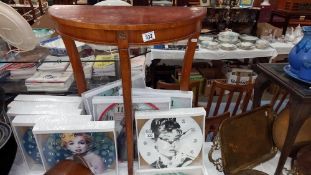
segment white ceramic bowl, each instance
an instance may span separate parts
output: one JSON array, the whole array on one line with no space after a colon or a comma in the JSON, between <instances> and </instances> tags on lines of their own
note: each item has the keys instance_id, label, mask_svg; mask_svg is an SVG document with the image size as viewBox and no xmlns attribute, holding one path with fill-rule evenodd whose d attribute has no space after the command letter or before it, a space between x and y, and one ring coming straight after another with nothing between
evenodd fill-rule
<instances>
[{"instance_id":1,"label":"white ceramic bowl","mask_svg":"<svg viewBox=\"0 0 311 175\"><path fill-rule=\"evenodd\" d=\"M238 41L239 34L231 31L232 30L228 30L224 32L220 32L218 35L218 40L223 43L229 43L234 44L232 43L237 43Z\"/></svg>"},{"instance_id":2,"label":"white ceramic bowl","mask_svg":"<svg viewBox=\"0 0 311 175\"><path fill-rule=\"evenodd\" d=\"M242 35L240 35L239 39L240 38L242 42L246 42L255 43L259 38L258 37L244 34Z\"/></svg>"},{"instance_id":3,"label":"white ceramic bowl","mask_svg":"<svg viewBox=\"0 0 311 175\"><path fill-rule=\"evenodd\" d=\"M221 43L219 46L221 49L230 51L233 50L234 50L238 47L236 45L228 43Z\"/></svg>"},{"instance_id":4,"label":"white ceramic bowl","mask_svg":"<svg viewBox=\"0 0 311 175\"><path fill-rule=\"evenodd\" d=\"M269 47L270 45L268 41L267 40L259 39L261 40L257 40L255 45L257 49L265 49Z\"/></svg>"},{"instance_id":5,"label":"white ceramic bowl","mask_svg":"<svg viewBox=\"0 0 311 175\"><path fill-rule=\"evenodd\" d=\"M212 50L217 50L218 48L218 43L217 42L209 41L202 41L201 44L202 47L205 48Z\"/></svg>"},{"instance_id":6,"label":"white ceramic bowl","mask_svg":"<svg viewBox=\"0 0 311 175\"><path fill-rule=\"evenodd\" d=\"M249 50L254 48L254 44L250 42L242 42L238 44L238 47L241 49L245 50Z\"/></svg>"}]
</instances>

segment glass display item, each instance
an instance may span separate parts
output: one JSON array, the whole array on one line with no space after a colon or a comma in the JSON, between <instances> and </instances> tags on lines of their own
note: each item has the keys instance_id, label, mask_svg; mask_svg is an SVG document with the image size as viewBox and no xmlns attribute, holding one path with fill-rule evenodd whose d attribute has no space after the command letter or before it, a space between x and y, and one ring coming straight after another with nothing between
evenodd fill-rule
<instances>
[{"instance_id":1,"label":"glass display item","mask_svg":"<svg viewBox=\"0 0 311 175\"><path fill-rule=\"evenodd\" d=\"M138 172L144 172L148 170L153 170L152 172L165 173L160 169L175 170L175 173L185 173L183 168L203 167L203 158L204 126L205 111L204 108L181 108L177 109L173 109L168 111L139 111L135 113L136 124L137 128L137 141L139 156L139 168Z\"/></svg>"},{"instance_id":2,"label":"glass display item","mask_svg":"<svg viewBox=\"0 0 311 175\"><path fill-rule=\"evenodd\" d=\"M118 175L117 161L118 163L116 141L114 128L115 124L114 121L88 121L90 122L76 123L72 124L68 123L47 124L39 121L34 127L33 130L45 170L45 172L62 160L72 160L80 163L91 170L94 175L103 174Z\"/></svg>"},{"instance_id":3,"label":"glass display item","mask_svg":"<svg viewBox=\"0 0 311 175\"><path fill-rule=\"evenodd\" d=\"M300 79L305 80L309 82L311 82L311 32L311 26L304 26L303 29L304 35L302 39L293 47L289 54L289 65L290 65L289 69L292 74L296 75Z\"/></svg>"},{"instance_id":4,"label":"glass display item","mask_svg":"<svg viewBox=\"0 0 311 175\"><path fill-rule=\"evenodd\" d=\"M1 18L0 27L0 37L6 41L6 42L15 47L22 50L27 51L34 49L38 42L29 24L17 11L8 5L0 1L0 20Z\"/></svg>"}]
</instances>

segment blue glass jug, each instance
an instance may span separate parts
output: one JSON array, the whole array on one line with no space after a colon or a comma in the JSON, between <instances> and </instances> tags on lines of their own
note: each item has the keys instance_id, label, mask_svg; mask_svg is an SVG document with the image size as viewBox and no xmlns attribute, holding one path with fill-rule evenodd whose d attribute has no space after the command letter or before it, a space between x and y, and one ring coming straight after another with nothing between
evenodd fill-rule
<instances>
[{"instance_id":1,"label":"blue glass jug","mask_svg":"<svg viewBox=\"0 0 311 175\"><path fill-rule=\"evenodd\" d=\"M295 45L291 51L290 50L289 57L290 71L296 75L300 78L309 81L311 81L311 26L304 26L303 28L304 36L300 41L300 42Z\"/></svg>"}]
</instances>

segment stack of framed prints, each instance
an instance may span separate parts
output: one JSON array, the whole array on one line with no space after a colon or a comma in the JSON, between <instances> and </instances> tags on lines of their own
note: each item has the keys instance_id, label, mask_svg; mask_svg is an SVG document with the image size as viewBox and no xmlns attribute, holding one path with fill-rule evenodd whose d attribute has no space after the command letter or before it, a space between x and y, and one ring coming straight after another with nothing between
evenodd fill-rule
<instances>
[{"instance_id":1,"label":"stack of framed prints","mask_svg":"<svg viewBox=\"0 0 311 175\"><path fill-rule=\"evenodd\" d=\"M123 125L124 114L124 110L123 97L121 96L95 96L92 101L93 105L93 112L95 120L99 121L112 120L116 121L116 131L118 134L121 130ZM134 111L156 110L169 110L170 108L170 98L168 97L142 97L134 96L132 100L133 108Z\"/></svg>"},{"instance_id":2,"label":"stack of framed prints","mask_svg":"<svg viewBox=\"0 0 311 175\"><path fill-rule=\"evenodd\" d=\"M135 113L137 140L139 156L138 154L139 167L136 173L140 175L169 173L184 175L204 175L203 151L205 118L205 112L204 108L180 108L178 109L172 109L168 111L143 111Z\"/></svg>"},{"instance_id":3,"label":"stack of framed prints","mask_svg":"<svg viewBox=\"0 0 311 175\"><path fill-rule=\"evenodd\" d=\"M91 122L76 123L72 124L68 123L60 123L57 125L53 125L42 122L39 122L34 126L33 131L45 171L47 171L61 160L71 160L79 162L91 170L93 174L98 175L104 174L105 175L118 175L118 163L116 143L116 138L114 128L115 124L114 121L89 121Z\"/></svg>"},{"instance_id":4,"label":"stack of framed prints","mask_svg":"<svg viewBox=\"0 0 311 175\"><path fill-rule=\"evenodd\" d=\"M8 106L7 116L8 116L10 121L12 121L16 115L57 115L61 116L72 115L79 115L84 114L84 110L81 107L81 102L71 102L65 101L67 102L55 101L44 101L42 96L42 100L35 101L35 99L32 101L12 101Z\"/></svg>"},{"instance_id":5,"label":"stack of framed prints","mask_svg":"<svg viewBox=\"0 0 311 175\"><path fill-rule=\"evenodd\" d=\"M118 81L115 81L99 87L97 88L92 89L81 94L86 112L88 114L92 114L93 110L92 99L94 96L118 96L119 94L119 89L121 88L121 84L122 84L121 80L116 80ZM137 74L132 77L132 86L135 87L140 88L144 88L146 87L145 82L145 76L142 74Z\"/></svg>"},{"instance_id":6,"label":"stack of framed prints","mask_svg":"<svg viewBox=\"0 0 311 175\"><path fill-rule=\"evenodd\" d=\"M142 96L146 97L147 96L166 97L170 97L171 99L171 109L178 108L191 108L192 106L193 96L193 92L191 91L170 90L146 88L132 88L132 95L135 96ZM120 88L119 93L121 95L122 95L122 91Z\"/></svg>"},{"instance_id":7,"label":"stack of framed prints","mask_svg":"<svg viewBox=\"0 0 311 175\"><path fill-rule=\"evenodd\" d=\"M43 164L37 146L32 130L34 125L41 120L47 123L62 122L68 122L72 123L81 122L83 123L87 121L90 121L92 117L89 115L62 116L36 115L17 115L12 122L12 126L15 137L20 149L23 156L24 161L25 161L29 172L32 173L39 173L43 174L44 172Z\"/></svg>"}]
</instances>

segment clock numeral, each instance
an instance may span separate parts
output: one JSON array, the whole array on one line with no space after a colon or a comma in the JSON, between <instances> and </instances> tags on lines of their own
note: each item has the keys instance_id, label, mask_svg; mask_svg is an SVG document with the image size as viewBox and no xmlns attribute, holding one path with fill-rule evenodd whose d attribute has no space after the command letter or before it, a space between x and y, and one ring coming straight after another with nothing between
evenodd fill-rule
<instances>
[{"instance_id":1,"label":"clock numeral","mask_svg":"<svg viewBox=\"0 0 311 175\"><path fill-rule=\"evenodd\" d=\"M153 134L152 130L148 129L145 131L145 137L148 138L154 138L154 132Z\"/></svg>"}]
</instances>

